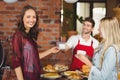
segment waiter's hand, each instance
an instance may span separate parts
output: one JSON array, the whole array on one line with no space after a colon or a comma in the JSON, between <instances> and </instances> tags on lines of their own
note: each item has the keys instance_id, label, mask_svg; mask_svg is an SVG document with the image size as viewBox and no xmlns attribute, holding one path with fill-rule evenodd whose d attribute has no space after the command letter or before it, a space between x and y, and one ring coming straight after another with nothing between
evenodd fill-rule
<instances>
[{"instance_id":1,"label":"waiter's hand","mask_svg":"<svg viewBox=\"0 0 120 80\"><path fill-rule=\"evenodd\" d=\"M86 56L82 54L77 54L75 55L76 57L77 58L90 67L89 68L93 67L92 66L92 64Z\"/></svg>"},{"instance_id":2,"label":"waiter's hand","mask_svg":"<svg viewBox=\"0 0 120 80\"><path fill-rule=\"evenodd\" d=\"M86 56L82 54L77 54L75 55L76 57L77 58L84 63L85 63L85 60L88 60Z\"/></svg>"}]
</instances>

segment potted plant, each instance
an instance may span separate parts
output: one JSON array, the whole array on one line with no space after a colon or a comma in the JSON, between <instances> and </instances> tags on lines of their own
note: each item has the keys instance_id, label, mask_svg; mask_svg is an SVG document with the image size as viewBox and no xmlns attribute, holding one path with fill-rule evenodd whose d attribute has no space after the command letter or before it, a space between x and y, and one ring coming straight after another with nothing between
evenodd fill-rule
<instances>
[{"instance_id":1,"label":"potted plant","mask_svg":"<svg viewBox=\"0 0 120 80\"><path fill-rule=\"evenodd\" d=\"M82 15L80 18L78 15L77 16L73 7L72 9L68 7L64 7L63 10L63 17L64 15L63 19L64 17L63 22L64 20L63 24L62 31L67 34L67 38L68 38L72 35L76 35L77 33L77 31L75 29L76 24L76 20L77 20L82 23L83 19ZM67 26L67 29L64 27ZM68 28L68 26L69 26L69 27Z\"/></svg>"},{"instance_id":2,"label":"potted plant","mask_svg":"<svg viewBox=\"0 0 120 80\"><path fill-rule=\"evenodd\" d=\"M67 34L66 33L62 33L61 36L61 42L66 42L67 38Z\"/></svg>"}]
</instances>

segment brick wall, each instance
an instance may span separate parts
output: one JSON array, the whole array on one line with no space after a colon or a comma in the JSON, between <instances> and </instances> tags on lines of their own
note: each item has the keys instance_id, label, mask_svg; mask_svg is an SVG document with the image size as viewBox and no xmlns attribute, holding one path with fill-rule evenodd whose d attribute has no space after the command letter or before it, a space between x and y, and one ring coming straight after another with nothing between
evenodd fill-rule
<instances>
[{"instance_id":1,"label":"brick wall","mask_svg":"<svg viewBox=\"0 0 120 80\"><path fill-rule=\"evenodd\" d=\"M4 40L3 41L2 43L5 50L5 52L7 59L7 63L10 63L11 59L11 58L10 54L12 53L11 44L11 37L15 31L18 18L19 15L23 7L27 4L29 4L37 8L37 9L39 16L39 31L40 31L37 42L38 44L41 48L38 48L40 52L41 51L48 49L54 45L49 44L52 42L50 41L57 41L59 40L60 30L60 11L61 5L60 7L61 3L60 4L61 0L19 0L19 1L15 3L9 4L6 3L1 0L0 1L0 40Z\"/></svg>"}]
</instances>

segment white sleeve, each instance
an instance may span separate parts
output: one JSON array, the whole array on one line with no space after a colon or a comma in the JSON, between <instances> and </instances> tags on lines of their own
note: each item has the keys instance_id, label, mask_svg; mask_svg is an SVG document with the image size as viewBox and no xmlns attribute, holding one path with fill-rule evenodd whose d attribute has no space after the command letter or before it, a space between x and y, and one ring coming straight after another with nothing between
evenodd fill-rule
<instances>
[{"instance_id":1,"label":"white sleeve","mask_svg":"<svg viewBox=\"0 0 120 80\"><path fill-rule=\"evenodd\" d=\"M93 38L93 47L94 49L98 47L99 43L99 41Z\"/></svg>"},{"instance_id":2,"label":"white sleeve","mask_svg":"<svg viewBox=\"0 0 120 80\"><path fill-rule=\"evenodd\" d=\"M73 47L75 44L77 40L76 36L72 36L67 40L66 44L69 48L73 48Z\"/></svg>"}]
</instances>

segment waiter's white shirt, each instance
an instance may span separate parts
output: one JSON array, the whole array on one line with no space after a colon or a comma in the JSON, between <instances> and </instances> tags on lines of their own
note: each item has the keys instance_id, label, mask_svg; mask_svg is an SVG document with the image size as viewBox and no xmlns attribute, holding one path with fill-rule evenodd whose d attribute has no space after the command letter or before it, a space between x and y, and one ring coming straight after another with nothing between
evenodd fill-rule
<instances>
[{"instance_id":1,"label":"waiter's white shirt","mask_svg":"<svg viewBox=\"0 0 120 80\"><path fill-rule=\"evenodd\" d=\"M88 46L91 46L91 42L93 41L93 48L96 49L94 48L98 47L99 42L97 41L99 40L97 40L91 36L90 37L88 41L85 41L82 37L81 35L74 35L70 37L66 43L66 44L68 47L74 49L72 48L76 48L74 47L78 44L78 40L80 40L80 44Z\"/></svg>"}]
</instances>

